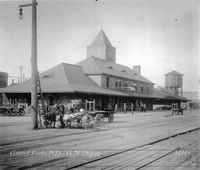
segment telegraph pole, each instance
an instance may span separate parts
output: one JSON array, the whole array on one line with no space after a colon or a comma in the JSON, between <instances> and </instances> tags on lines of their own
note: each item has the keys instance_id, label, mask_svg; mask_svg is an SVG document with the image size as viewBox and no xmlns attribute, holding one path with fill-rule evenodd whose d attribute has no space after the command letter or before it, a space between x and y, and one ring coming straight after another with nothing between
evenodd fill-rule
<instances>
[{"instance_id":1,"label":"telegraph pole","mask_svg":"<svg viewBox=\"0 0 200 170\"><path fill-rule=\"evenodd\" d=\"M32 83L31 98L31 102L33 113L33 129L37 129L38 127L38 108L37 91L37 87L38 75L37 58L37 4L36 0L32 0L32 49L31 56L32 74Z\"/></svg>"},{"instance_id":2,"label":"telegraph pole","mask_svg":"<svg viewBox=\"0 0 200 170\"><path fill-rule=\"evenodd\" d=\"M21 5L19 6L19 10L20 18L22 17L23 11L23 7L32 7L32 40L31 57L31 79L32 83L31 92L31 105L32 109L33 125L33 129L38 129L38 100L37 96L38 92L37 84L38 80L38 74L37 57L37 2L36 0L32 0L32 3L28 4Z\"/></svg>"}]
</instances>

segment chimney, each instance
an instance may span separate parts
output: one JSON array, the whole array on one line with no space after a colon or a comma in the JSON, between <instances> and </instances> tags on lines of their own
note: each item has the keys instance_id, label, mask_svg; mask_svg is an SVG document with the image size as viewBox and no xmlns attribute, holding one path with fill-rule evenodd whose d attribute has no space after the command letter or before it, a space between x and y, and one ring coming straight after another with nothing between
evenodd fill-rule
<instances>
[{"instance_id":1,"label":"chimney","mask_svg":"<svg viewBox=\"0 0 200 170\"><path fill-rule=\"evenodd\" d=\"M137 74L141 75L141 66L139 65L135 65L134 64L133 69Z\"/></svg>"}]
</instances>

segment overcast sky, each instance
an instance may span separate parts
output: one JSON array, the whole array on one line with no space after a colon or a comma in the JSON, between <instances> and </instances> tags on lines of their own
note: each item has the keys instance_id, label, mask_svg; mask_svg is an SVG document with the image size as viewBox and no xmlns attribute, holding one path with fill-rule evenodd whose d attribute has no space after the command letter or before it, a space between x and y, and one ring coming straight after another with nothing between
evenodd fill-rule
<instances>
[{"instance_id":1,"label":"overcast sky","mask_svg":"<svg viewBox=\"0 0 200 170\"><path fill-rule=\"evenodd\" d=\"M117 62L130 67L134 65L141 65L143 75L158 85L164 85L164 74L172 70L176 70L184 74L184 90L198 90L198 66L200 66L198 58L198 19L197 14L198 0L100 0L96 2L92 0L38 0L38 54L39 70L43 71L62 62L72 63L76 63L86 58L86 47L93 39L102 28L117 51ZM17 5L31 2L31 0L5 1L0 1L0 70L8 72L11 75L19 75L19 65L24 66L24 71L30 76L31 35L31 8L24 9L24 15L22 20L19 20L18 10Z\"/></svg>"}]
</instances>

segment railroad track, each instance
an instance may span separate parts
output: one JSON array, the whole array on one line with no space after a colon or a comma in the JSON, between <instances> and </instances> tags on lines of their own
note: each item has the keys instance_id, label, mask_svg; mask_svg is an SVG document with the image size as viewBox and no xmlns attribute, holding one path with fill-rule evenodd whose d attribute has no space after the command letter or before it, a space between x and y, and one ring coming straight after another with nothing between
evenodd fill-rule
<instances>
[{"instance_id":1,"label":"railroad track","mask_svg":"<svg viewBox=\"0 0 200 170\"><path fill-rule=\"evenodd\" d=\"M97 132L95 131L86 131L82 132L78 132L67 134L62 134L50 136L36 137L38 138L22 140L5 143L0 144L0 145L2 148L0 150L0 154L4 154L12 152L13 150L18 151L31 150L29 149L40 148L46 146L51 146L66 143L73 143L73 141L79 141L79 135L90 134ZM99 138L102 139L102 137L100 137L99 133L95 133L97 134L87 137L81 138L81 144L91 142L91 140L98 140ZM116 129L103 129L98 131L101 132L106 131L109 133L105 135L104 136L105 139L109 139L110 137L110 133L117 130L119 132L123 132L124 128L118 128ZM63 137L71 136L72 135L77 136L77 138L73 139L66 140L62 141L57 141L53 142L53 141L48 143L46 140L58 138ZM154 127L152 126L159 127L164 126L168 123L164 121L160 122L154 122L152 125L152 123L146 127ZM40 142L39 144L32 142L39 141L40 141L43 140L45 141L44 143ZM26 145L22 144L24 145L20 146L23 142L24 144L26 142L31 142L30 144ZM11 146L14 144L21 144L18 146ZM131 131L132 126L128 127ZM141 129L141 126L137 126L140 127ZM127 130L126 128L125 130ZM9 147L6 147L7 146Z\"/></svg>"},{"instance_id":2,"label":"railroad track","mask_svg":"<svg viewBox=\"0 0 200 170\"><path fill-rule=\"evenodd\" d=\"M80 163L74 164L69 167L66 168L67 170L76 169L82 168L91 164L95 163L99 161L103 161L105 160L116 156L119 155L119 156L127 153L131 151L133 151L144 148L145 147L154 145L172 138L179 137L177 136L183 135L200 130L200 127L199 127L191 129L187 130L186 130L182 132L178 133L152 141L148 143L138 146L134 147L130 147L126 149L117 151L112 153L109 153L93 159ZM24 170L25 169L37 168L50 164L58 165L56 164L59 160L60 161L67 159L66 157L62 157L55 159L41 162L30 165L19 167L18 169ZM180 149L179 147L164 153L155 157L155 158L148 161L135 168L137 170L141 169L151 164L156 161L165 157L171 154Z\"/></svg>"}]
</instances>

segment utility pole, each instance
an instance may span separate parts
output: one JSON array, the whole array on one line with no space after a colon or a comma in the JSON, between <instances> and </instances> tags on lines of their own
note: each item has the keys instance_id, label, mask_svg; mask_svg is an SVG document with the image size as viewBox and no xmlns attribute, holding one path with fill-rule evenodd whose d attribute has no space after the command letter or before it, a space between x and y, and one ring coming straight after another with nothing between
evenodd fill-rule
<instances>
[{"instance_id":1,"label":"utility pole","mask_svg":"<svg viewBox=\"0 0 200 170\"><path fill-rule=\"evenodd\" d=\"M36 0L32 0L32 3L28 4L21 5L19 6L19 10L20 18L22 18L23 12L23 8L26 7L32 7L32 41L31 58L31 78L32 82L31 93L31 105L32 109L33 125L33 129L38 129L38 100L37 96L38 92L37 84L39 76L38 74L37 57L37 2Z\"/></svg>"}]
</instances>

